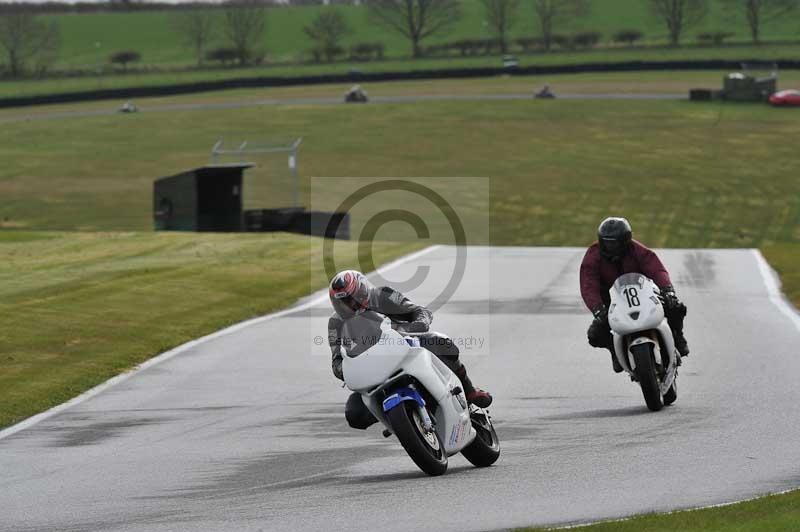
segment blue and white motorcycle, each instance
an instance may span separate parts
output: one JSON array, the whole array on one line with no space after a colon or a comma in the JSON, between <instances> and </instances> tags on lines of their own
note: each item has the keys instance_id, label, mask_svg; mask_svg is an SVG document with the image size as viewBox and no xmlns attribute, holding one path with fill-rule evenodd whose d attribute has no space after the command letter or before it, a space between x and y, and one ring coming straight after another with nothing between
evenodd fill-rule
<instances>
[{"instance_id":1,"label":"blue and white motorcycle","mask_svg":"<svg viewBox=\"0 0 800 532\"><path fill-rule=\"evenodd\" d=\"M648 408L653 411L661 410L663 406L672 404L677 398L677 370L681 360L674 343L672 332L666 320L658 286L646 276L636 273L629 273L619 277L610 290L610 303L608 317L614 343L614 349L617 360L634 381L639 383Z\"/></svg>"},{"instance_id":2,"label":"blue and white motorcycle","mask_svg":"<svg viewBox=\"0 0 800 532\"><path fill-rule=\"evenodd\" d=\"M408 454L421 470L432 476L445 474L448 466L448 457L460 452L476 467L488 467L499 458L500 450L499 441L488 412L473 405L468 405L458 377L443 363L427 349L420 347L419 342L412 334L403 334L393 329L391 320L386 318L381 321L359 320L363 330L350 334L358 338L372 338L359 348L349 349L343 359L344 382L350 390L360 393L364 403L374 416L387 428L385 435L394 434Z\"/></svg>"}]
</instances>

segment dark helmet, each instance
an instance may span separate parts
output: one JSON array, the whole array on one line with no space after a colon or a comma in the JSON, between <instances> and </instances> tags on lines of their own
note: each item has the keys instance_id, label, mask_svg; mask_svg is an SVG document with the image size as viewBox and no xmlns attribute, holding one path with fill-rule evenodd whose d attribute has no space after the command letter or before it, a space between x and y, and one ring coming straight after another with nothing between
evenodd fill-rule
<instances>
[{"instance_id":1,"label":"dark helmet","mask_svg":"<svg viewBox=\"0 0 800 532\"><path fill-rule=\"evenodd\" d=\"M598 229L598 242L601 255L608 260L617 261L626 255L629 249L632 238L632 233L631 226L627 219L616 217L608 217L600 225Z\"/></svg>"},{"instance_id":2,"label":"dark helmet","mask_svg":"<svg viewBox=\"0 0 800 532\"><path fill-rule=\"evenodd\" d=\"M370 295L374 287L362 273L354 270L346 270L335 275L330 284L329 291L329 296L335 312L343 318L349 318L361 313L368 309Z\"/></svg>"}]
</instances>

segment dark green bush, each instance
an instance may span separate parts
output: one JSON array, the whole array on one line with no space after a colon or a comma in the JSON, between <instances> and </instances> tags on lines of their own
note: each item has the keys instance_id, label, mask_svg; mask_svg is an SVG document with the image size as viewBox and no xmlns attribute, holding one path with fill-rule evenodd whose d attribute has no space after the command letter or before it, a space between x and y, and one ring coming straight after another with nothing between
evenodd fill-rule
<instances>
[{"instance_id":1,"label":"dark green bush","mask_svg":"<svg viewBox=\"0 0 800 532\"><path fill-rule=\"evenodd\" d=\"M572 42L575 47L580 48L591 48L597 45L601 41L602 34L598 32L579 32L572 36Z\"/></svg>"},{"instance_id":2,"label":"dark green bush","mask_svg":"<svg viewBox=\"0 0 800 532\"><path fill-rule=\"evenodd\" d=\"M625 43L632 46L638 41L643 39L645 35L641 31L633 29L624 29L615 33L612 38L614 42L619 43Z\"/></svg>"}]
</instances>

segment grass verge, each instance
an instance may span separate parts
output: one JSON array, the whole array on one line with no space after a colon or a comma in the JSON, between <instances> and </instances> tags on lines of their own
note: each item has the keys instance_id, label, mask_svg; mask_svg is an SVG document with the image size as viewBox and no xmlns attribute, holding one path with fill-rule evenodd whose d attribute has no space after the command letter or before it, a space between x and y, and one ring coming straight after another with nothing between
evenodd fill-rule
<instances>
[{"instance_id":1,"label":"grass verge","mask_svg":"<svg viewBox=\"0 0 800 532\"><path fill-rule=\"evenodd\" d=\"M52 233L0 232L0 375L0 427L7 426L63 402L161 352L234 323L285 307L327 282L322 271L311 270L311 264L320 264L321 246L312 238L280 234ZM415 249L409 244L375 243L375 262L384 262ZM355 243L337 246L337 264L355 266L359 263Z\"/></svg>"},{"instance_id":2,"label":"grass verge","mask_svg":"<svg viewBox=\"0 0 800 532\"><path fill-rule=\"evenodd\" d=\"M611 521L579 528L581 531L592 532L795 532L800 521L800 490L782 494L769 496L749 501L720 507L697 510L681 511L668 514L657 514L638 516L620 521ZM523 528L516 532L542 532L556 530L555 528Z\"/></svg>"},{"instance_id":3,"label":"grass verge","mask_svg":"<svg viewBox=\"0 0 800 532\"><path fill-rule=\"evenodd\" d=\"M770 264L778 273L781 279L783 291L794 306L800 309L800 266L800 245L796 244L776 244L763 247L762 252Z\"/></svg>"}]
</instances>

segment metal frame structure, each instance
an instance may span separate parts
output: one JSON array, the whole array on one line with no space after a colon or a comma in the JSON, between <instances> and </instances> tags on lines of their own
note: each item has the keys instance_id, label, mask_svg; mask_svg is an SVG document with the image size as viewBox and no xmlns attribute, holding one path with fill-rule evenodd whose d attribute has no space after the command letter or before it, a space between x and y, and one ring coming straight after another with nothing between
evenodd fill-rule
<instances>
[{"instance_id":1,"label":"metal frame structure","mask_svg":"<svg viewBox=\"0 0 800 532\"><path fill-rule=\"evenodd\" d=\"M263 145L245 140L235 148L229 149L224 149L224 139L218 140L211 149L211 160L213 164L219 164L219 158L222 156L238 156L240 164L246 162L245 156L251 154L289 153L288 165L290 170L292 181L292 207L299 207L299 184L297 170L297 154L299 146L302 142L302 138L298 138L286 145Z\"/></svg>"}]
</instances>

